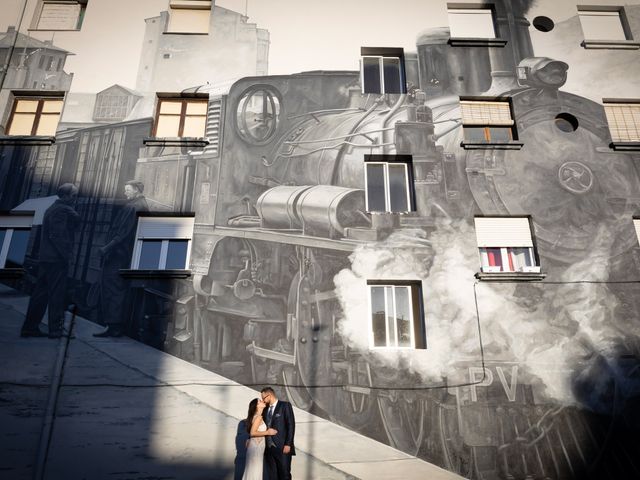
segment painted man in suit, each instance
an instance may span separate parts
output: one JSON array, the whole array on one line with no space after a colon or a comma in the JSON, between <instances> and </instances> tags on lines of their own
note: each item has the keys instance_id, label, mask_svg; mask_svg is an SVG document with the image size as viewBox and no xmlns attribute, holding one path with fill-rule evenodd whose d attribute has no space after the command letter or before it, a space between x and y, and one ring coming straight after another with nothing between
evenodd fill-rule
<instances>
[{"instance_id":1,"label":"painted man in suit","mask_svg":"<svg viewBox=\"0 0 640 480\"><path fill-rule=\"evenodd\" d=\"M267 405L263 412L263 416L267 427L277 430L277 435L266 437L265 462L269 480L291 480L291 464L292 456L295 455L294 437L295 433L295 420L292 405L288 402L279 400L271 387L266 387L261 390L261 398Z\"/></svg>"},{"instance_id":2,"label":"painted man in suit","mask_svg":"<svg viewBox=\"0 0 640 480\"><path fill-rule=\"evenodd\" d=\"M99 249L102 259L100 306L101 320L107 327L104 331L94 334L95 337L120 337L126 333L126 302L129 283L120 273L120 269L128 269L131 264L131 258L134 246L139 212L148 212L148 206L143 193L145 185L141 182L132 180L125 183L124 192L127 201L118 211L107 235L107 243Z\"/></svg>"},{"instance_id":3,"label":"painted man in suit","mask_svg":"<svg viewBox=\"0 0 640 480\"><path fill-rule=\"evenodd\" d=\"M39 329L39 325L48 307L48 338L60 338L63 333L64 316L68 270L73 252L75 232L80 224L80 217L74 208L79 190L74 184L66 183L58 187L57 194L59 198L48 208L44 214L40 237L38 272L35 287L30 299L25 321L21 330L21 337L35 337L46 336Z\"/></svg>"}]
</instances>

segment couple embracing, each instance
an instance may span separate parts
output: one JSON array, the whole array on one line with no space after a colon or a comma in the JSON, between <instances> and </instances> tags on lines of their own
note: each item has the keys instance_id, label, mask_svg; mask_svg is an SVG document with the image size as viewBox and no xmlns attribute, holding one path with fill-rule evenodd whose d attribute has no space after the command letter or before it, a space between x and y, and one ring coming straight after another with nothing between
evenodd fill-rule
<instances>
[{"instance_id":1,"label":"couple embracing","mask_svg":"<svg viewBox=\"0 0 640 480\"><path fill-rule=\"evenodd\" d=\"M291 460L295 452L294 442L295 426L295 420L292 407L289 402L279 400L271 387L266 387L261 390L261 399L256 398L250 402L246 425L250 436L247 447L245 470L242 480L263 480L263 470L266 466L268 480L291 480Z\"/></svg>"}]
</instances>

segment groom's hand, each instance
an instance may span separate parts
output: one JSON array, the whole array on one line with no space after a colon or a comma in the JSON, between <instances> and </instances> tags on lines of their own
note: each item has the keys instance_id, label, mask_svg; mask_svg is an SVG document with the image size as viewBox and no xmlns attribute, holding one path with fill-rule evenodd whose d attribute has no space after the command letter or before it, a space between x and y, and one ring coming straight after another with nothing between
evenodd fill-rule
<instances>
[{"instance_id":1,"label":"groom's hand","mask_svg":"<svg viewBox=\"0 0 640 480\"><path fill-rule=\"evenodd\" d=\"M289 454L291 450L291 447L287 445L286 444L283 448L283 453L285 454Z\"/></svg>"}]
</instances>

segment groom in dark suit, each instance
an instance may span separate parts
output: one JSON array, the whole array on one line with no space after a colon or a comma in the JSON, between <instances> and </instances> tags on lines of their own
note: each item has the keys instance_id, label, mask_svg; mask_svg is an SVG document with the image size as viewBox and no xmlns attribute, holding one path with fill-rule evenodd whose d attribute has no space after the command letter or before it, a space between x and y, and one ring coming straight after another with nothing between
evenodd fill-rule
<instances>
[{"instance_id":1,"label":"groom in dark suit","mask_svg":"<svg viewBox=\"0 0 640 480\"><path fill-rule=\"evenodd\" d=\"M274 390L270 387L266 387L261 390L261 398L267 405L263 412L264 420L268 428L273 428L278 431L276 435L266 437L265 460L269 480L291 480L291 464L292 456L295 455L294 437L295 431L295 420L292 405L288 402L279 400L276 396Z\"/></svg>"}]
</instances>

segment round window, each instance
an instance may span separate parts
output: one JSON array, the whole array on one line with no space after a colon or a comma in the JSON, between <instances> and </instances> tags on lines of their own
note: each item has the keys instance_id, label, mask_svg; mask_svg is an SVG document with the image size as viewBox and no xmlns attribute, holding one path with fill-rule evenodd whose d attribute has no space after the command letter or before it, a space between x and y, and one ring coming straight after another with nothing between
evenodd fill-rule
<instances>
[{"instance_id":1,"label":"round window","mask_svg":"<svg viewBox=\"0 0 640 480\"><path fill-rule=\"evenodd\" d=\"M542 32L548 32L553 29L555 25L552 19L548 17L544 16L538 16L533 19L533 27Z\"/></svg>"},{"instance_id":2,"label":"round window","mask_svg":"<svg viewBox=\"0 0 640 480\"><path fill-rule=\"evenodd\" d=\"M278 95L273 89L266 87L254 87L245 92L241 97L238 103L236 113L236 125L242 138L249 142L258 144L267 142L272 138L276 131L279 123L281 112L281 103Z\"/></svg>"},{"instance_id":3,"label":"round window","mask_svg":"<svg viewBox=\"0 0 640 480\"><path fill-rule=\"evenodd\" d=\"M579 125L578 119L574 115L567 113L561 113L556 116L554 121L557 128L563 132L570 133L576 131Z\"/></svg>"}]
</instances>

